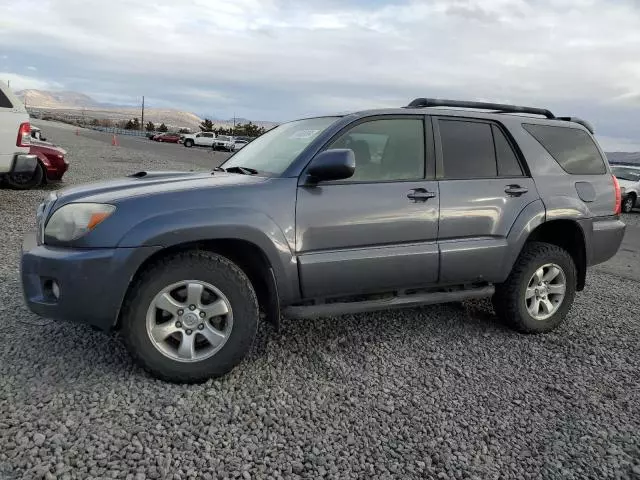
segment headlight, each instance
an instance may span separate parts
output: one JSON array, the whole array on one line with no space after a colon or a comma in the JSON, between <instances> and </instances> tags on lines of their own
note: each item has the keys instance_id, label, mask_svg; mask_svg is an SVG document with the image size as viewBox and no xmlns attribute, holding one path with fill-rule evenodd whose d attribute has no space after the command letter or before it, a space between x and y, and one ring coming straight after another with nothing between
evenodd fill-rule
<instances>
[{"instance_id":1,"label":"headlight","mask_svg":"<svg viewBox=\"0 0 640 480\"><path fill-rule=\"evenodd\" d=\"M56 211L47 223L45 230L45 237L48 236L60 241L69 241L77 239L89 232L111 215L116 210L115 206L105 204L85 203L67 204Z\"/></svg>"}]
</instances>

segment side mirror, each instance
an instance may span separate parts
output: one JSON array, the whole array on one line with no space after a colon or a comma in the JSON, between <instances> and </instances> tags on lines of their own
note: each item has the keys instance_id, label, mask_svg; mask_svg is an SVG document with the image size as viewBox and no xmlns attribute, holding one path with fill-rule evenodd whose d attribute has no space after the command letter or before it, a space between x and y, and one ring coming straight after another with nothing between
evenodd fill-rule
<instances>
[{"instance_id":1,"label":"side mirror","mask_svg":"<svg viewBox=\"0 0 640 480\"><path fill-rule=\"evenodd\" d=\"M354 174L356 165L354 152L350 149L331 149L318 154L312 161L307 171L306 185L315 185L322 181L326 181L339 180L349 178Z\"/></svg>"}]
</instances>

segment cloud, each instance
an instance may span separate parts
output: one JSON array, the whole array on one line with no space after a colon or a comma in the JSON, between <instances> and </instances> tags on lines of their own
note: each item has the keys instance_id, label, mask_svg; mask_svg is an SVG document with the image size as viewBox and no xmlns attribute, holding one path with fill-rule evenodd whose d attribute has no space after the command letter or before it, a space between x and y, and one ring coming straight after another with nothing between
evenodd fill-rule
<instances>
[{"instance_id":1,"label":"cloud","mask_svg":"<svg viewBox=\"0 0 640 480\"><path fill-rule=\"evenodd\" d=\"M26 66L27 70L33 71L37 71L37 68L34 66L27 66L27 68Z\"/></svg>"},{"instance_id":2,"label":"cloud","mask_svg":"<svg viewBox=\"0 0 640 480\"><path fill-rule=\"evenodd\" d=\"M58 90L64 87L57 82L33 77L21 75L9 72L0 72L0 77L4 82L9 81L11 85L11 89L14 91L25 89L55 90Z\"/></svg>"},{"instance_id":3,"label":"cloud","mask_svg":"<svg viewBox=\"0 0 640 480\"><path fill-rule=\"evenodd\" d=\"M174 104L223 116L234 112L246 117L282 120L304 114L347 110L353 106L402 105L417 96L441 96L457 98L499 100L548 107L563 114L586 114L608 136L640 137L640 127L620 124L621 116L640 126L638 113L629 115L628 106L638 98L640 81L640 7L635 0L390 0L237 0L232 3L203 0L156 0L153 6L124 0L76 2L72 0L0 2L5 20L0 31L0 43L11 58L38 65L39 76L77 90L136 98L143 94L164 104Z\"/></svg>"}]
</instances>

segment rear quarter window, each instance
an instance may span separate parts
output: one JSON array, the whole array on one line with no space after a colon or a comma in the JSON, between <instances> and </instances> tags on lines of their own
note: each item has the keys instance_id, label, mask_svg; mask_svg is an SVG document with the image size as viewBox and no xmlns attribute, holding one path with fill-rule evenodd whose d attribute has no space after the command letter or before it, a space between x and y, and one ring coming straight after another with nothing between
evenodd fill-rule
<instances>
[{"instance_id":1,"label":"rear quarter window","mask_svg":"<svg viewBox=\"0 0 640 480\"><path fill-rule=\"evenodd\" d=\"M1 88L0 90L0 108L13 108L13 106L10 100L9 99L2 90Z\"/></svg>"},{"instance_id":2,"label":"rear quarter window","mask_svg":"<svg viewBox=\"0 0 640 480\"><path fill-rule=\"evenodd\" d=\"M538 141L567 173L577 175L593 175L606 173L606 168L603 158L591 137L585 131L575 128L533 124L523 124L523 128Z\"/></svg>"}]
</instances>

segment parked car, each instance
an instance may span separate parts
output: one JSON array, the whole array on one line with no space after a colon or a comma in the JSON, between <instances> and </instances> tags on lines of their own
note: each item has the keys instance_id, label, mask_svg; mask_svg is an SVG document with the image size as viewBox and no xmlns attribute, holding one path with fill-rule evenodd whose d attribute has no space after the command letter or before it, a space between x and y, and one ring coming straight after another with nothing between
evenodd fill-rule
<instances>
[{"instance_id":1,"label":"parked car","mask_svg":"<svg viewBox=\"0 0 640 480\"><path fill-rule=\"evenodd\" d=\"M621 187L622 203L622 211L625 213L630 213L637 204L638 198L640 198L640 167L612 165L611 168L613 173L619 181Z\"/></svg>"},{"instance_id":2,"label":"parked car","mask_svg":"<svg viewBox=\"0 0 640 480\"><path fill-rule=\"evenodd\" d=\"M152 140L153 140L156 135L158 135L158 132L152 131L154 132L147 132L145 135L146 138Z\"/></svg>"},{"instance_id":3,"label":"parked car","mask_svg":"<svg viewBox=\"0 0 640 480\"><path fill-rule=\"evenodd\" d=\"M26 190L54 181L60 181L69 167L69 162L65 159L66 151L58 146L48 143L33 141L31 144L29 153L36 156L38 161L36 168L32 173L15 174L7 177L7 183L15 189L22 190Z\"/></svg>"},{"instance_id":4,"label":"parked car","mask_svg":"<svg viewBox=\"0 0 640 480\"><path fill-rule=\"evenodd\" d=\"M154 139L159 142L174 143L178 143L180 139L180 135L172 133L163 133L161 134L156 136Z\"/></svg>"},{"instance_id":5,"label":"parked car","mask_svg":"<svg viewBox=\"0 0 640 480\"><path fill-rule=\"evenodd\" d=\"M212 147L215 150L221 150L232 151L234 143L234 137L222 135L218 135L214 141Z\"/></svg>"},{"instance_id":6,"label":"parked car","mask_svg":"<svg viewBox=\"0 0 640 480\"><path fill-rule=\"evenodd\" d=\"M230 146L230 151L235 151L239 150L248 144L249 142L245 140L238 139L236 138Z\"/></svg>"},{"instance_id":7,"label":"parked car","mask_svg":"<svg viewBox=\"0 0 640 480\"><path fill-rule=\"evenodd\" d=\"M153 375L175 382L197 382L229 372L251 349L261 315L277 326L282 314L298 319L491 297L498 317L520 332L537 333L552 331L566 318L577 292L584 289L587 268L610 259L618 251L626 227L620 219L621 192L589 124L576 118L558 118L545 109L473 102L415 99L408 107L306 119L282 124L253 141L212 172L140 172L123 179L69 188L52 195L37 209L37 231L24 239L21 261L22 286L28 307L38 315L90 324L104 330L120 330L131 355Z\"/></svg>"},{"instance_id":8,"label":"parked car","mask_svg":"<svg viewBox=\"0 0 640 480\"><path fill-rule=\"evenodd\" d=\"M36 157L29 153L31 138L31 128L28 115L24 106L13 94L5 83L0 81L0 178L10 183L12 178L17 175L32 175L36 169L37 163Z\"/></svg>"},{"instance_id":9,"label":"parked car","mask_svg":"<svg viewBox=\"0 0 640 480\"><path fill-rule=\"evenodd\" d=\"M185 147L202 146L211 147L214 142L216 137L213 132L200 132L195 134L185 134L183 137L183 142L182 142Z\"/></svg>"}]
</instances>

